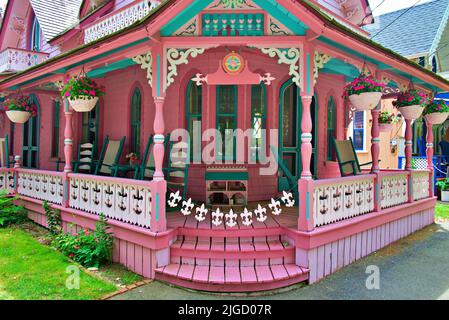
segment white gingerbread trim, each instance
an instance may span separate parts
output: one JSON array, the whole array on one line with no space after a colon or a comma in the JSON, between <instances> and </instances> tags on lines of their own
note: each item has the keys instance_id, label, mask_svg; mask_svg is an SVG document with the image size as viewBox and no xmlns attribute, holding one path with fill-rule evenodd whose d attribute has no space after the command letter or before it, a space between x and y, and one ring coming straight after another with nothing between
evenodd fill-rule
<instances>
[{"instance_id":1,"label":"white gingerbread trim","mask_svg":"<svg viewBox=\"0 0 449 320\"><path fill-rule=\"evenodd\" d=\"M153 53L149 52L148 53L141 55L139 55L131 59L137 64L140 65L142 70L146 70L147 71L147 75L148 83L149 83L151 87L153 83L153 65L152 67L153 59L152 54Z\"/></svg>"},{"instance_id":2,"label":"white gingerbread trim","mask_svg":"<svg viewBox=\"0 0 449 320\"><path fill-rule=\"evenodd\" d=\"M319 70L325 67L323 66L332 59L332 57L326 54L321 53L317 51L315 51L314 58L314 73L313 77L314 81L314 86L317 82L317 81L319 74Z\"/></svg>"},{"instance_id":3,"label":"white gingerbread trim","mask_svg":"<svg viewBox=\"0 0 449 320\"><path fill-rule=\"evenodd\" d=\"M174 79L178 74L178 66L184 64L189 64L189 57L194 58L205 52L205 48L192 48L186 49L168 48L166 52L166 56L167 66L164 89L165 92L171 84L174 83Z\"/></svg>"},{"instance_id":4,"label":"white gingerbread trim","mask_svg":"<svg viewBox=\"0 0 449 320\"><path fill-rule=\"evenodd\" d=\"M292 76L292 80L298 87L302 89L302 79L300 70L300 59L301 57L299 48L291 47L293 48L259 48L262 52L272 58L278 57L278 64L285 64L289 65L289 75Z\"/></svg>"}]
</instances>

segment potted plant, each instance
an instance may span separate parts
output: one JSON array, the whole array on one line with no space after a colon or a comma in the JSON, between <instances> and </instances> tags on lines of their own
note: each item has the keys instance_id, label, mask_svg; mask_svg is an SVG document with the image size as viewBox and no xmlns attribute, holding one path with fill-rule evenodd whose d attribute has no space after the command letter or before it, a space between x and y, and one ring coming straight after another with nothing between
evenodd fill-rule
<instances>
[{"instance_id":1,"label":"potted plant","mask_svg":"<svg viewBox=\"0 0 449 320\"><path fill-rule=\"evenodd\" d=\"M412 120L417 119L423 114L424 108L428 102L428 97L423 93L415 89L411 89L398 93L397 100L393 102L393 105L398 108L401 113L406 120Z\"/></svg>"},{"instance_id":2,"label":"potted plant","mask_svg":"<svg viewBox=\"0 0 449 320\"><path fill-rule=\"evenodd\" d=\"M394 123L397 121L397 117L393 114L391 114L388 112L385 111L380 113L378 118L379 126L379 131L382 132L389 132L392 130L393 124Z\"/></svg>"},{"instance_id":3,"label":"potted plant","mask_svg":"<svg viewBox=\"0 0 449 320\"><path fill-rule=\"evenodd\" d=\"M445 122L449 115L449 106L442 100L440 100L436 101L434 100L426 106L424 111L423 113L425 118L428 123L437 125Z\"/></svg>"},{"instance_id":4,"label":"potted plant","mask_svg":"<svg viewBox=\"0 0 449 320\"><path fill-rule=\"evenodd\" d=\"M32 117L37 116L37 106L33 103L32 103L30 98L26 96L19 96L21 97L8 99L3 103L6 113L8 117L13 123L17 123L22 124L28 121Z\"/></svg>"},{"instance_id":5,"label":"potted plant","mask_svg":"<svg viewBox=\"0 0 449 320\"><path fill-rule=\"evenodd\" d=\"M68 80L65 85L61 93L62 97L68 99L71 106L75 111L80 112L90 112L96 105L99 99L99 97L103 96L105 92L104 87L100 87L96 82L84 75L83 76L73 77Z\"/></svg>"},{"instance_id":6,"label":"potted plant","mask_svg":"<svg viewBox=\"0 0 449 320\"><path fill-rule=\"evenodd\" d=\"M126 159L129 161L130 165L131 166L132 166L138 162L139 158L139 156L135 153L130 153L126 155Z\"/></svg>"},{"instance_id":7,"label":"potted plant","mask_svg":"<svg viewBox=\"0 0 449 320\"><path fill-rule=\"evenodd\" d=\"M346 85L344 93L344 97L348 99L354 108L358 111L371 110L375 108L380 101L385 84L381 83L371 75L362 74Z\"/></svg>"},{"instance_id":8,"label":"potted plant","mask_svg":"<svg viewBox=\"0 0 449 320\"><path fill-rule=\"evenodd\" d=\"M441 201L448 202L449 202L449 178L445 178L447 179L439 181L436 183L436 187L440 190L441 194Z\"/></svg>"}]
</instances>

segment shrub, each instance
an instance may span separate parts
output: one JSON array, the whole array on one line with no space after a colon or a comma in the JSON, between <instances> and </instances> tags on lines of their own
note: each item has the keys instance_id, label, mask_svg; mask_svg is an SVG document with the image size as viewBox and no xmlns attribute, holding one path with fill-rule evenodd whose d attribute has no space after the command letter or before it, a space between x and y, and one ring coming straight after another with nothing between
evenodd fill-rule
<instances>
[{"instance_id":1,"label":"shrub","mask_svg":"<svg viewBox=\"0 0 449 320\"><path fill-rule=\"evenodd\" d=\"M58 210L51 208L47 201L43 201L43 206L47 220L48 229L49 229L51 235L57 235L61 233L62 231L62 223L60 210Z\"/></svg>"},{"instance_id":2,"label":"shrub","mask_svg":"<svg viewBox=\"0 0 449 320\"><path fill-rule=\"evenodd\" d=\"M24 207L15 205L14 202L17 198L11 197L4 191L0 191L0 227L6 227L15 224L24 223L27 219L27 212Z\"/></svg>"},{"instance_id":3,"label":"shrub","mask_svg":"<svg viewBox=\"0 0 449 320\"><path fill-rule=\"evenodd\" d=\"M439 181L436 183L436 187L442 191L449 191L449 178L447 178L447 179Z\"/></svg>"},{"instance_id":4,"label":"shrub","mask_svg":"<svg viewBox=\"0 0 449 320\"><path fill-rule=\"evenodd\" d=\"M57 249L75 261L86 267L98 267L103 264L109 263L112 259L113 237L111 233L109 233L109 227L107 223L107 219L102 215L100 215L100 219L97 223L94 231L83 229L74 235L61 233L55 237L54 244Z\"/></svg>"}]
</instances>

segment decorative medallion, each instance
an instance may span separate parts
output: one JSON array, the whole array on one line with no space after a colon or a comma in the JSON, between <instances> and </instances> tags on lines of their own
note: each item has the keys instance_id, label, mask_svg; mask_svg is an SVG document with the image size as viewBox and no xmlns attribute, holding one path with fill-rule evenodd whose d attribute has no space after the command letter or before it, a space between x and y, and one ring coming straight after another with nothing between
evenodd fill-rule
<instances>
[{"instance_id":1,"label":"decorative medallion","mask_svg":"<svg viewBox=\"0 0 449 320\"><path fill-rule=\"evenodd\" d=\"M245 66L245 62L242 56L234 52L232 52L224 57L222 64L223 68L225 72L231 75L237 75L241 73L244 70Z\"/></svg>"}]
</instances>

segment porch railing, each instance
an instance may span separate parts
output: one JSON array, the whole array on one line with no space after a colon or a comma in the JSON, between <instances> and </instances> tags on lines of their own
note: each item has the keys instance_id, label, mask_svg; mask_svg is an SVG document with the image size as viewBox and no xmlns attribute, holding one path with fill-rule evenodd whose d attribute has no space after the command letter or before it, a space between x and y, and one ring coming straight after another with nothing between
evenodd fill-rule
<instances>
[{"instance_id":1,"label":"porch railing","mask_svg":"<svg viewBox=\"0 0 449 320\"><path fill-rule=\"evenodd\" d=\"M41 171L22 169L17 169L17 190L18 194L32 198L45 201L56 204L62 205L64 196L64 175L63 173L48 171Z\"/></svg>"},{"instance_id":2,"label":"porch railing","mask_svg":"<svg viewBox=\"0 0 449 320\"><path fill-rule=\"evenodd\" d=\"M384 209L404 204L408 202L408 180L409 172L405 171L384 171L379 174L380 188L381 208Z\"/></svg>"},{"instance_id":3,"label":"porch railing","mask_svg":"<svg viewBox=\"0 0 449 320\"><path fill-rule=\"evenodd\" d=\"M364 175L357 177L348 177L330 180L318 180L314 182L313 200L314 226L317 227L333 223L368 213L373 212L375 208L374 201L375 193L375 175Z\"/></svg>"},{"instance_id":4,"label":"porch railing","mask_svg":"<svg viewBox=\"0 0 449 320\"><path fill-rule=\"evenodd\" d=\"M103 213L106 217L134 225L149 228L151 224L151 210L152 196L150 183L146 181L142 181L85 175L75 174L69 174L70 188L70 194L69 207L94 214Z\"/></svg>"},{"instance_id":5,"label":"porch railing","mask_svg":"<svg viewBox=\"0 0 449 320\"><path fill-rule=\"evenodd\" d=\"M160 1L152 1L144 0L146 1L141 1L135 4L128 5L117 11L113 12L86 28L84 32L84 43L87 44L126 28L147 16L150 12L153 9L160 4Z\"/></svg>"},{"instance_id":6,"label":"porch railing","mask_svg":"<svg viewBox=\"0 0 449 320\"><path fill-rule=\"evenodd\" d=\"M14 193L15 185L15 178L14 169L2 168L0 168L0 190L5 190L8 194L12 194Z\"/></svg>"},{"instance_id":7,"label":"porch railing","mask_svg":"<svg viewBox=\"0 0 449 320\"><path fill-rule=\"evenodd\" d=\"M429 185L431 180L430 177L430 171L426 170L421 170L423 171L412 171L411 176L411 185L413 198L415 201L427 198L430 196L430 191L429 189L430 185Z\"/></svg>"},{"instance_id":8,"label":"porch railing","mask_svg":"<svg viewBox=\"0 0 449 320\"><path fill-rule=\"evenodd\" d=\"M22 71L39 64L47 60L49 56L47 53L38 52L27 50L15 48L8 48L0 53L0 73L8 71L13 72Z\"/></svg>"}]
</instances>

